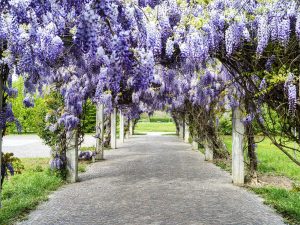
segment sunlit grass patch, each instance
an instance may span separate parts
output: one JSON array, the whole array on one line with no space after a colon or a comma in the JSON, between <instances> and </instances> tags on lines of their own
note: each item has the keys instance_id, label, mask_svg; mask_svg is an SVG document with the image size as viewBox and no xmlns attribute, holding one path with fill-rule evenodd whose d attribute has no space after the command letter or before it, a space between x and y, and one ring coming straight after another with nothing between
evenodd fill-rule
<instances>
[{"instance_id":1,"label":"sunlit grass patch","mask_svg":"<svg viewBox=\"0 0 300 225\"><path fill-rule=\"evenodd\" d=\"M29 159L22 159L25 169L22 173L9 178L9 180L5 180L4 183L2 193L2 208L0 211L0 224L10 224L17 219L24 217L26 213L33 209L42 201L47 200L48 196L50 192L55 190L63 184L63 179L52 172L48 169L49 165L49 159L45 158L35 159L31 158Z\"/></svg>"}]
</instances>

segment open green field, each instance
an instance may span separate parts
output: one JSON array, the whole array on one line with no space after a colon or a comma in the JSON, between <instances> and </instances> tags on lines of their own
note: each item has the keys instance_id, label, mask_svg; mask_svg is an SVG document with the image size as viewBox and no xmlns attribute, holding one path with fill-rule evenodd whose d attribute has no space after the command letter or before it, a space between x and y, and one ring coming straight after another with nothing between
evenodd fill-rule
<instances>
[{"instance_id":1,"label":"open green field","mask_svg":"<svg viewBox=\"0 0 300 225\"><path fill-rule=\"evenodd\" d=\"M261 142L257 144L257 154L259 162L258 169L258 173L265 175L271 175L282 176L290 178L294 183L294 188L290 190L285 189L272 186L256 187L252 187L251 190L263 197L265 201L265 203L270 205L276 209L280 214L282 214L289 224L300 225L300 167L294 163L282 152L272 144L270 140L266 138ZM232 142L231 136L224 136L223 139L227 147L231 151Z\"/></svg>"},{"instance_id":2,"label":"open green field","mask_svg":"<svg viewBox=\"0 0 300 225\"><path fill-rule=\"evenodd\" d=\"M172 122L138 122L135 128L135 133L139 133L154 132L176 132L176 128L174 123Z\"/></svg>"},{"instance_id":3,"label":"open green field","mask_svg":"<svg viewBox=\"0 0 300 225\"><path fill-rule=\"evenodd\" d=\"M159 111L155 111L152 116L149 117L148 114L142 114L140 119L138 123L136 124L135 131L136 134L141 134L149 132L176 132L176 127L174 122L172 122L172 119L169 114Z\"/></svg>"}]
</instances>

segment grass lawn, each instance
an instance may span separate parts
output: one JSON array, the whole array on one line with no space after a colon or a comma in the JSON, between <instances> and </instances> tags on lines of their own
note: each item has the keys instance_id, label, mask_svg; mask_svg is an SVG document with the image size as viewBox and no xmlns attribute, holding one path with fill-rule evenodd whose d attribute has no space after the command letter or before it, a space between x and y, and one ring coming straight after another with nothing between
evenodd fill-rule
<instances>
[{"instance_id":1,"label":"grass lawn","mask_svg":"<svg viewBox=\"0 0 300 225\"><path fill-rule=\"evenodd\" d=\"M47 197L50 192L55 190L63 184L63 180L49 171L49 158L37 158L35 159L22 159L22 164L23 162L25 168L22 174L18 174L4 181L2 193L2 208L0 211L0 224L12 224L14 221L23 217L31 210L35 208L41 201L47 200Z\"/></svg>"},{"instance_id":2,"label":"grass lawn","mask_svg":"<svg viewBox=\"0 0 300 225\"><path fill-rule=\"evenodd\" d=\"M265 201L265 203L270 205L276 209L276 211L280 213L286 219L289 224L299 225L300 223L300 192L296 190L292 190L292 191L279 188L271 187L265 187L261 188L252 188L253 191L263 197Z\"/></svg>"},{"instance_id":3,"label":"grass lawn","mask_svg":"<svg viewBox=\"0 0 300 225\"><path fill-rule=\"evenodd\" d=\"M139 122L138 124L137 122L135 129L135 133L156 132L176 132L176 128L174 123L172 122Z\"/></svg>"},{"instance_id":4,"label":"grass lawn","mask_svg":"<svg viewBox=\"0 0 300 225\"><path fill-rule=\"evenodd\" d=\"M255 187L251 188L251 190L263 197L265 201L265 203L270 205L276 209L279 213L283 215L286 220L291 224L300 224L300 167L294 163L283 153L273 145L269 139L266 139L257 145L257 154L259 162L258 171L261 174L273 175L280 176L284 176L289 178L294 181L296 186L292 190L288 190L281 188L269 186L261 187ZM231 152L231 136L224 136L223 139L227 147Z\"/></svg>"},{"instance_id":5,"label":"grass lawn","mask_svg":"<svg viewBox=\"0 0 300 225\"><path fill-rule=\"evenodd\" d=\"M300 181L300 167L298 166L294 163L282 152L272 144L270 140L266 138L261 142L257 144L257 154L259 162L258 169L259 172L266 174L282 176L285 176L296 181ZM231 140L232 142L231 136L224 136L223 139L230 152L231 150L232 145Z\"/></svg>"}]
</instances>

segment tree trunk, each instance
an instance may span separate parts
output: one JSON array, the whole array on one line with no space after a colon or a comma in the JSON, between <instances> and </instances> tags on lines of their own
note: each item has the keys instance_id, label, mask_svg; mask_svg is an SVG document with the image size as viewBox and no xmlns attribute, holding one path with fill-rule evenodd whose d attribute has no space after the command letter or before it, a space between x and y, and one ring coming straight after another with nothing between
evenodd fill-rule
<instances>
[{"instance_id":1,"label":"tree trunk","mask_svg":"<svg viewBox=\"0 0 300 225\"><path fill-rule=\"evenodd\" d=\"M129 122L129 135L134 135L134 122L132 118Z\"/></svg>"},{"instance_id":2,"label":"tree trunk","mask_svg":"<svg viewBox=\"0 0 300 225\"><path fill-rule=\"evenodd\" d=\"M111 117L110 115L106 115L104 124L104 147L108 148L110 147L111 133Z\"/></svg>"},{"instance_id":3,"label":"tree trunk","mask_svg":"<svg viewBox=\"0 0 300 225\"><path fill-rule=\"evenodd\" d=\"M217 129L213 123L209 123L209 126L205 127L207 128L207 134L204 141L206 141L208 145L213 150L213 154L215 159L229 159L229 155L230 156L226 146L220 137L217 131Z\"/></svg>"},{"instance_id":4,"label":"tree trunk","mask_svg":"<svg viewBox=\"0 0 300 225\"><path fill-rule=\"evenodd\" d=\"M246 132L248 144L247 148L248 152L249 162L249 174L251 178L251 182L257 183L257 164L258 166L256 151L255 145L255 141L254 137L252 124L250 124L246 126Z\"/></svg>"}]
</instances>

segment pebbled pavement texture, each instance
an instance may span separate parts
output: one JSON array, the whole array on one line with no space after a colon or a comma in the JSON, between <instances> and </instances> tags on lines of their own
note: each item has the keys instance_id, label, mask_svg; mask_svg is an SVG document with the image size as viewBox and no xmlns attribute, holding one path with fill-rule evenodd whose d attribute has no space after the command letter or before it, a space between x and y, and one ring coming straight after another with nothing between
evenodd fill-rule
<instances>
[{"instance_id":1,"label":"pebbled pavement texture","mask_svg":"<svg viewBox=\"0 0 300 225\"><path fill-rule=\"evenodd\" d=\"M146 136L134 136L129 139L116 150L106 151L106 160L92 164L86 173L80 175L81 181L74 184L66 185L51 195L49 201L43 203L29 215L29 219L18 224L47 225L86 225L90 224L117 225L142 225L146 224L159 225L237 225L251 224L264 225L284 225L282 218L276 214L272 209L262 203L260 198L242 188L232 185L230 175L210 163L204 161L203 156L198 152L192 151L190 145L184 143L175 136Z\"/></svg>"}]
</instances>

